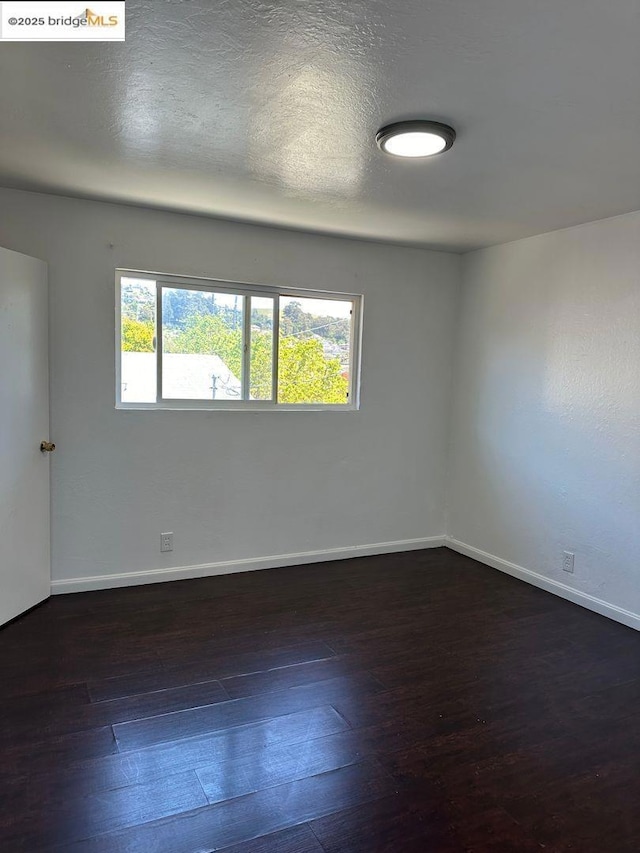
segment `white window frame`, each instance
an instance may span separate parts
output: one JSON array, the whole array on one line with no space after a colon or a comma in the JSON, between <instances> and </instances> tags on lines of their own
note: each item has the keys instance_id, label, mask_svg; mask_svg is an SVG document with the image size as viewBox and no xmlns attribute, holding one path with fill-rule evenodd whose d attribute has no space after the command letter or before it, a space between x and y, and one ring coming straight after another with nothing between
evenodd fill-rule
<instances>
[{"instance_id":1,"label":"white window frame","mask_svg":"<svg viewBox=\"0 0 640 853\"><path fill-rule=\"evenodd\" d=\"M189 276L174 275L127 269L117 269L115 279L116 409L127 410L208 410L249 411L354 411L360 408L360 378L363 296L359 294L254 284ZM244 398L236 401L217 400L170 399L162 397L162 304L161 293L163 287L231 294L243 297L243 331L244 349L241 382ZM348 401L344 404L278 403L277 398L277 386L279 331L279 299L288 297L348 301L352 302ZM126 402L122 400L121 349L121 278L145 279L156 282L156 318L155 339L156 343L157 395L155 402ZM246 379L249 370L251 338L250 331L251 309L247 310L247 301L251 296L274 298L272 384L273 399L269 400L251 400L246 398L249 392L249 383Z\"/></svg>"}]
</instances>

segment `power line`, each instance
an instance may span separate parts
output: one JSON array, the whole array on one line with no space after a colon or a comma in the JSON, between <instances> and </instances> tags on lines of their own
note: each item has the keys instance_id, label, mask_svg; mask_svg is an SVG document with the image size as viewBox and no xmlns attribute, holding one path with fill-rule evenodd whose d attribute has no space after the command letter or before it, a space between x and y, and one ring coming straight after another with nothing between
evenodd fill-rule
<instances>
[{"instance_id":1,"label":"power line","mask_svg":"<svg viewBox=\"0 0 640 853\"><path fill-rule=\"evenodd\" d=\"M341 318L337 320L320 326L319 326L282 336L284 338L293 337L299 335L317 331L320 329L326 328L337 324L343 322L345 318Z\"/></svg>"}]
</instances>

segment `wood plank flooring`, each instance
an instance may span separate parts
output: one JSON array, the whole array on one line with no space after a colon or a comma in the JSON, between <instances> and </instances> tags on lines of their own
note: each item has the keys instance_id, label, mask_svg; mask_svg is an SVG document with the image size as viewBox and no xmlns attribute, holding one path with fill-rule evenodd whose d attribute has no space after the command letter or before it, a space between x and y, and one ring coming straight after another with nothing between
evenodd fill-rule
<instances>
[{"instance_id":1,"label":"wood plank flooring","mask_svg":"<svg viewBox=\"0 0 640 853\"><path fill-rule=\"evenodd\" d=\"M0 631L0 851L68 851L94 853L412 853L459 851L640 851L640 634L442 548L213 578L56 597Z\"/></svg>"}]
</instances>

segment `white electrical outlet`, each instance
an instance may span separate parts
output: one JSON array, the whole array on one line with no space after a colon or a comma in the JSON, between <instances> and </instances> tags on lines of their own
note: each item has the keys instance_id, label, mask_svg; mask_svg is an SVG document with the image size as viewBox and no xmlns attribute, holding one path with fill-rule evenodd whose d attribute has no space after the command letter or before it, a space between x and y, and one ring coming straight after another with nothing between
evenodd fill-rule
<instances>
[{"instance_id":1,"label":"white electrical outlet","mask_svg":"<svg viewBox=\"0 0 640 853\"><path fill-rule=\"evenodd\" d=\"M575 554L571 552L565 551L563 554L563 571L570 573L574 573L574 566Z\"/></svg>"},{"instance_id":2,"label":"white electrical outlet","mask_svg":"<svg viewBox=\"0 0 640 853\"><path fill-rule=\"evenodd\" d=\"M166 532L161 534L161 546L160 548L161 552L169 552L173 551L173 532Z\"/></svg>"}]
</instances>

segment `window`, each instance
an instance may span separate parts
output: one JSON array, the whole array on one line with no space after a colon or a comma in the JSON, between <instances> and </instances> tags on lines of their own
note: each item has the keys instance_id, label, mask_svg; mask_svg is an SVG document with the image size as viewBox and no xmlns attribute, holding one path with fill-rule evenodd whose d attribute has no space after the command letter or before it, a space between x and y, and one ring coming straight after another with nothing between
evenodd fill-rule
<instances>
[{"instance_id":1,"label":"window","mask_svg":"<svg viewBox=\"0 0 640 853\"><path fill-rule=\"evenodd\" d=\"M362 298L356 295L230 283L121 270L116 273L117 349L116 382L116 404L117 408L207 409L357 409L358 402L359 347Z\"/></svg>"}]
</instances>

